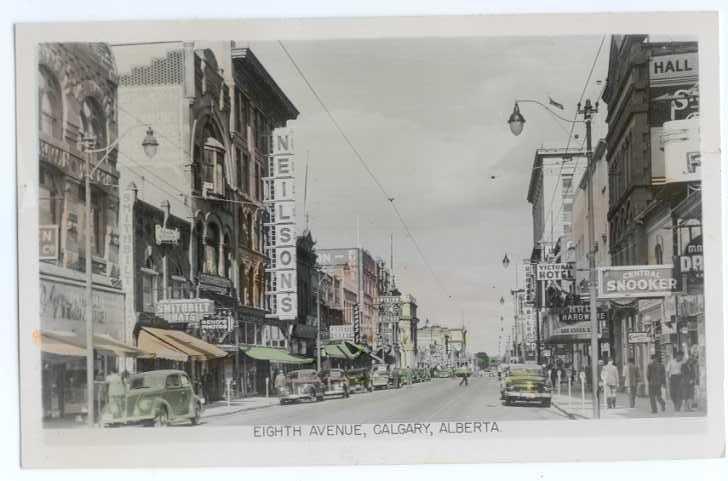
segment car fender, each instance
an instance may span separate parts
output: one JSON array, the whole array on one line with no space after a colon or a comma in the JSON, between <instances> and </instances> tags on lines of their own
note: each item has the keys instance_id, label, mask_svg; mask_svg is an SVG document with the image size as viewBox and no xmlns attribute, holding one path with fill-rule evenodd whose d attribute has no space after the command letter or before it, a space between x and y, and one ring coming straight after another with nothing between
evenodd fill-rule
<instances>
[{"instance_id":1,"label":"car fender","mask_svg":"<svg viewBox=\"0 0 728 481\"><path fill-rule=\"evenodd\" d=\"M166 400L159 398L155 398L155 404L153 412L155 418L157 414L164 407L167 411L168 419L172 419L176 416L173 410Z\"/></svg>"}]
</instances>

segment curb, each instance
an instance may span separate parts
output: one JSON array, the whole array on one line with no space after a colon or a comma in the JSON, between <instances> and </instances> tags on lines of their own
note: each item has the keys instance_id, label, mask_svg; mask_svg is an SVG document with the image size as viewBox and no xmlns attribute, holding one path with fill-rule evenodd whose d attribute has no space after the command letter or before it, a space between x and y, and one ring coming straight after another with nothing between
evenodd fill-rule
<instances>
[{"instance_id":1,"label":"curb","mask_svg":"<svg viewBox=\"0 0 728 481\"><path fill-rule=\"evenodd\" d=\"M235 414L237 414L241 412L258 410L267 408L275 406L277 404L269 404L265 405L248 407L243 407L234 410L216 414L203 415L201 419L225 416Z\"/></svg>"},{"instance_id":2,"label":"curb","mask_svg":"<svg viewBox=\"0 0 728 481\"><path fill-rule=\"evenodd\" d=\"M585 419L583 420L590 419L588 417L578 414L573 413L566 410L560 406L552 400L552 404L551 402L552 407L553 407L572 420Z\"/></svg>"}]
</instances>

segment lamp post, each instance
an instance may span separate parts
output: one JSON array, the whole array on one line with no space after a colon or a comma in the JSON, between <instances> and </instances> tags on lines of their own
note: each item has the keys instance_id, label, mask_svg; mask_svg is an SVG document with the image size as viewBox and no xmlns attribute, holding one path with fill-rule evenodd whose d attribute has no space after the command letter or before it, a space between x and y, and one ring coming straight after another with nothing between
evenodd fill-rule
<instances>
[{"instance_id":1,"label":"lamp post","mask_svg":"<svg viewBox=\"0 0 728 481\"><path fill-rule=\"evenodd\" d=\"M93 285L91 231L91 177L102 164L107 161L109 156L118 145L121 139L133 129L142 125L136 125L131 127L113 142L102 149L91 149L97 139L90 137L83 137L82 142L85 155L85 169L84 173L85 189L85 282L86 280L85 291L86 304L85 309L86 345L87 395L87 424L93 428L95 419L94 390L94 366L93 301ZM147 125L147 133L141 144L147 157L151 158L155 156L159 145L152 128ZM105 154L92 166L91 155L102 152Z\"/></svg>"},{"instance_id":2,"label":"lamp post","mask_svg":"<svg viewBox=\"0 0 728 481\"><path fill-rule=\"evenodd\" d=\"M592 194L592 176L593 172L592 157L592 137L591 122L593 115L598 112L598 101L593 105L588 98L582 107L581 101L577 105L577 113L584 119L580 121L570 121L559 116L546 106L540 102L528 99L515 101L514 109L508 121L511 132L515 135L520 135L526 120L520 112L518 102L525 102L535 103L540 105L556 117L569 123L584 123L586 132L587 184L587 208L589 247L587 254L589 265L589 286L590 308L591 340L592 405L594 418L600 418L598 394L598 364L599 348L597 310L596 301L596 290L595 243L595 231L594 210Z\"/></svg>"}]
</instances>

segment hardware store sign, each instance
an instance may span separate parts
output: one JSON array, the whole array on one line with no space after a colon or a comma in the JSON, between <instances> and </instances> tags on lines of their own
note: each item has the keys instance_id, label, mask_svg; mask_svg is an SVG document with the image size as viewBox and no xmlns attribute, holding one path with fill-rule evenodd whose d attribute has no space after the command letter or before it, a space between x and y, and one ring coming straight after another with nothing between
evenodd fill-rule
<instances>
[{"instance_id":1,"label":"hardware store sign","mask_svg":"<svg viewBox=\"0 0 728 481\"><path fill-rule=\"evenodd\" d=\"M674 275L673 264L661 265L627 266L605 267L599 269L598 288L599 298L605 299L628 298L652 298L669 296L674 291L678 290L678 280Z\"/></svg>"}]
</instances>

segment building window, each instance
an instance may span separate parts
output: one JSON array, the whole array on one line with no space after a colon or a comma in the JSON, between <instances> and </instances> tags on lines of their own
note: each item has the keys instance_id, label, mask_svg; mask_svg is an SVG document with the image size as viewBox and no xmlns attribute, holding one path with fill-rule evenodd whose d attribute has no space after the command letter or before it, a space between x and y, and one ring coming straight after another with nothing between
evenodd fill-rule
<instances>
[{"instance_id":1,"label":"building window","mask_svg":"<svg viewBox=\"0 0 728 481\"><path fill-rule=\"evenodd\" d=\"M46 68L40 66L39 93L39 124L40 132L53 138L62 139L62 118L63 120L61 91L58 82L53 74Z\"/></svg>"},{"instance_id":2,"label":"building window","mask_svg":"<svg viewBox=\"0 0 728 481\"><path fill-rule=\"evenodd\" d=\"M205 249L204 272L213 275L218 275L219 257L220 235L217 225L210 223L207 226L207 235L205 241Z\"/></svg>"},{"instance_id":3,"label":"building window","mask_svg":"<svg viewBox=\"0 0 728 481\"><path fill-rule=\"evenodd\" d=\"M141 276L142 304L142 312L154 312L157 299L157 289L158 273L148 268L142 268L140 272Z\"/></svg>"},{"instance_id":4,"label":"building window","mask_svg":"<svg viewBox=\"0 0 728 481\"><path fill-rule=\"evenodd\" d=\"M234 117L235 121L234 126L236 132L242 133L242 118L241 120L242 114L242 93L235 89L234 102Z\"/></svg>"},{"instance_id":5,"label":"building window","mask_svg":"<svg viewBox=\"0 0 728 481\"><path fill-rule=\"evenodd\" d=\"M90 141L97 150L107 146L106 121L103 110L97 101L91 97L86 97L81 108L81 123L83 138ZM101 158L105 153L100 151L97 155Z\"/></svg>"},{"instance_id":6,"label":"building window","mask_svg":"<svg viewBox=\"0 0 728 481\"><path fill-rule=\"evenodd\" d=\"M661 244L656 244L654 249L655 251L655 263L658 264L663 264L663 249Z\"/></svg>"},{"instance_id":7,"label":"building window","mask_svg":"<svg viewBox=\"0 0 728 481\"><path fill-rule=\"evenodd\" d=\"M242 188L244 193L249 194L250 192L250 158L248 154L244 154L242 164Z\"/></svg>"},{"instance_id":8,"label":"building window","mask_svg":"<svg viewBox=\"0 0 728 481\"><path fill-rule=\"evenodd\" d=\"M563 193L568 193L571 191L572 183L572 178L570 177L563 177L562 180L562 187Z\"/></svg>"},{"instance_id":9,"label":"building window","mask_svg":"<svg viewBox=\"0 0 728 481\"><path fill-rule=\"evenodd\" d=\"M238 188L242 191L244 191L243 173L244 163L242 153L242 149L238 148L235 148L236 170L236 184Z\"/></svg>"},{"instance_id":10,"label":"building window","mask_svg":"<svg viewBox=\"0 0 728 481\"><path fill-rule=\"evenodd\" d=\"M188 297L187 284L187 280L183 276L177 275L172 275L170 279L170 297L173 299L183 299Z\"/></svg>"},{"instance_id":11,"label":"building window","mask_svg":"<svg viewBox=\"0 0 728 481\"><path fill-rule=\"evenodd\" d=\"M197 272L205 272L205 245L203 227L202 223L198 222L195 227L196 247Z\"/></svg>"},{"instance_id":12,"label":"building window","mask_svg":"<svg viewBox=\"0 0 728 481\"><path fill-rule=\"evenodd\" d=\"M62 176L53 174L51 170L41 165L39 172L39 181L40 185L39 200L39 225L59 225L61 221L64 193L63 191Z\"/></svg>"},{"instance_id":13,"label":"building window","mask_svg":"<svg viewBox=\"0 0 728 481\"><path fill-rule=\"evenodd\" d=\"M226 233L223 240L223 250L224 272L220 274L224 274L227 279L233 280L232 264L232 248L229 234Z\"/></svg>"},{"instance_id":14,"label":"building window","mask_svg":"<svg viewBox=\"0 0 728 481\"><path fill-rule=\"evenodd\" d=\"M208 123L203 130L195 147L195 160L193 170L195 179L194 180L195 188L202 191L212 192L219 195L225 195L225 173L224 169L225 153L225 148L221 140L221 136L218 135L212 124Z\"/></svg>"}]
</instances>

